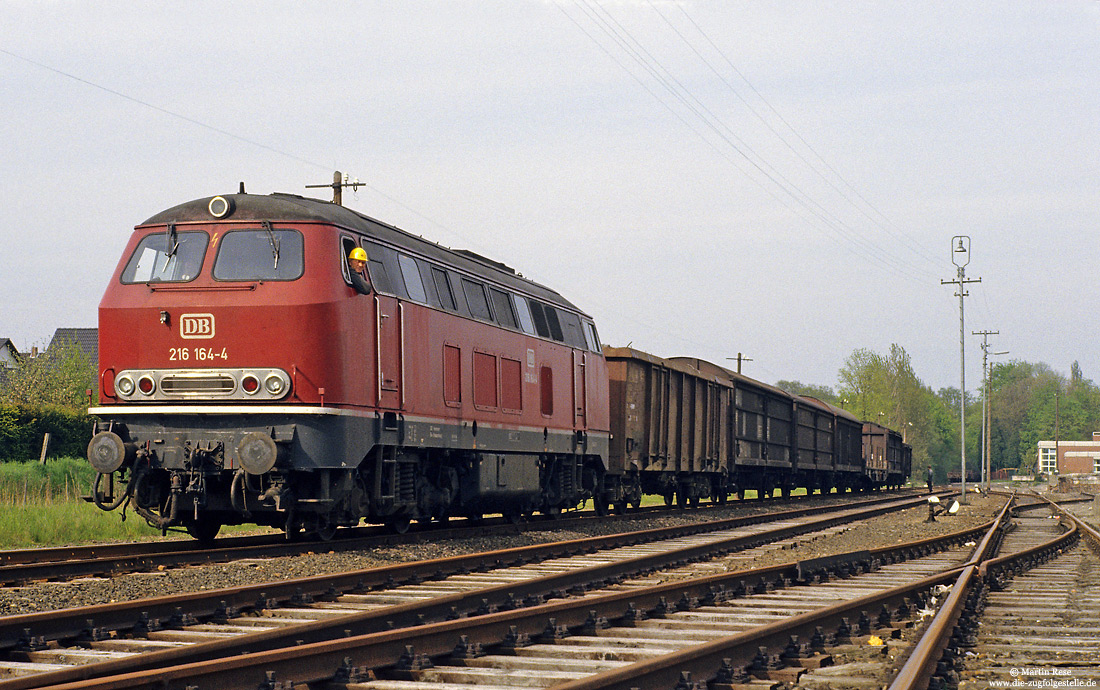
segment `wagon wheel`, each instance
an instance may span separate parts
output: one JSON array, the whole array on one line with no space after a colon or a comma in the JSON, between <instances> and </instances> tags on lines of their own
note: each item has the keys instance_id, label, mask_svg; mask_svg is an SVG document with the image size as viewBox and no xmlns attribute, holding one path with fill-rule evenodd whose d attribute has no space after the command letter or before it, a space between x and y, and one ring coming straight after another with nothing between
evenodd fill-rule
<instances>
[{"instance_id":1,"label":"wagon wheel","mask_svg":"<svg viewBox=\"0 0 1100 690\"><path fill-rule=\"evenodd\" d=\"M396 534L405 534L409 529L411 522L411 517L407 514L402 514L400 515L394 515L387 518L385 524L389 530Z\"/></svg>"},{"instance_id":2,"label":"wagon wheel","mask_svg":"<svg viewBox=\"0 0 1100 690\"><path fill-rule=\"evenodd\" d=\"M628 506L628 502L624 499L614 503L614 510L616 514L622 514L626 513Z\"/></svg>"},{"instance_id":3,"label":"wagon wheel","mask_svg":"<svg viewBox=\"0 0 1100 690\"><path fill-rule=\"evenodd\" d=\"M597 515L602 517L608 515L609 511L609 503L606 498L599 496L593 497L594 508Z\"/></svg>"},{"instance_id":4,"label":"wagon wheel","mask_svg":"<svg viewBox=\"0 0 1100 690\"><path fill-rule=\"evenodd\" d=\"M672 506L674 501L675 495L673 492L663 494L664 503L666 507Z\"/></svg>"},{"instance_id":5,"label":"wagon wheel","mask_svg":"<svg viewBox=\"0 0 1100 690\"><path fill-rule=\"evenodd\" d=\"M328 542L332 540L339 526L327 518L322 518L322 519L317 528L311 532L314 537L320 541Z\"/></svg>"},{"instance_id":6,"label":"wagon wheel","mask_svg":"<svg viewBox=\"0 0 1100 690\"><path fill-rule=\"evenodd\" d=\"M524 520L522 511L515 509L510 509L503 511L502 515L507 522L514 525L521 524Z\"/></svg>"}]
</instances>

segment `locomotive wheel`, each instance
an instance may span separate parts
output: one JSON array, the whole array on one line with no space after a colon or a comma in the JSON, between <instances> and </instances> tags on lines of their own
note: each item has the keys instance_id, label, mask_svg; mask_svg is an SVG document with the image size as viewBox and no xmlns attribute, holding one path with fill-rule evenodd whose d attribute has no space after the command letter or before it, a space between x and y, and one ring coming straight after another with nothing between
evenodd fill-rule
<instances>
[{"instance_id":1,"label":"locomotive wheel","mask_svg":"<svg viewBox=\"0 0 1100 690\"><path fill-rule=\"evenodd\" d=\"M208 518L203 518L198 521L190 523L186 526L186 530L190 536L203 543L212 543L223 525L219 522Z\"/></svg>"}]
</instances>

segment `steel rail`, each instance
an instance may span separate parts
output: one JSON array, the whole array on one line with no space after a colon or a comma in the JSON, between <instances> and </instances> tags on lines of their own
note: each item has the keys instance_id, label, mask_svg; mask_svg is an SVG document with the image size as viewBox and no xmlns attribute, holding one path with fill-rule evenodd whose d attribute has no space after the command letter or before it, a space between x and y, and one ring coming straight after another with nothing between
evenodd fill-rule
<instances>
[{"instance_id":1,"label":"steel rail","mask_svg":"<svg viewBox=\"0 0 1100 690\"><path fill-rule=\"evenodd\" d=\"M177 540L142 543L112 544L0 551L0 584L21 584L42 580L54 581L89 576L112 576L129 572L147 572L162 568L225 562L245 558L293 556L312 550L347 551L456 538L470 535L471 525L464 524L454 527L426 526L418 525L404 535L396 535L381 527L363 527L339 531L335 539L328 541L287 541L282 535L233 537L218 539L213 546L198 542ZM594 513L580 513L575 517L539 520L514 525L502 518L488 518L476 527L481 530L491 529L494 534L512 535L530 531L558 530L593 519L604 521L624 521L666 512L683 512L679 508L647 507L629 513L595 518ZM892 495L848 503L846 507L898 500L900 496ZM837 503L790 509L786 511L839 509ZM738 505L713 506L709 504L692 510L702 514ZM743 504L749 508L764 504L754 502ZM796 503L809 502L804 496Z\"/></svg>"},{"instance_id":2,"label":"steel rail","mask_svg":"<svg viewBox=\"0 0 1100 690\"><path fill-rule=\"evenodd\" d=\"M188 617L202 619L224 615L225 611L269 608L305 598L323 599L344 592L359 592L401 583L522 564L533 560L570 556L598 550L822 514L843 514L862 509L881 511L909 507L921 501L920 497L867 502L857 506L818 506L683 525L520 547L432 560L404 563L337 574L324 574L293 580L158 597L134 602L120 602L70 609L0 617L0 651L25 646L28 639L46 642L82 635L87 629L129 631L143 623L143 618L166 621ZM756 538L730 544L728 548L743 548L766 537L756 534ZM808 523L806 529L820 529L829 519L840 520L842 516ZM562 589L575 586L584 582L563 582ZM583 571L576 571L576 577L583 577ZM786 533L776 539L786 538L792 534ZM660 567L656 560L652 567Z\"/></svg>"},{"instance_id":3,"label":"steel rail","mask_svg":"<svg viewBox=\"0 0 1100 690\"><path fill-rule=\"evenodd\" d=\"M1012 496L998 515L993 526L987 533L953 585L951 591L926 629L920 640L911 652L907 661L893 681L889 690L909 689L928 686L929 680L936 671L938 662L949 640L949 633L953 631L962 613L970 592L970 585L978 574L980 564L990 558L995 552L1001 537L1010 524L1006 518L1013 512L1015 495Z\"/></svg>"},{"instance_id":4,"label":"steel rail","mask_svg":"<svg viewBox=\"0 0 1100 690\"><path fill-rule=\"evenodd\" d=\"M1023 510L1048 505L1059 512L1071 527L1064 533L1046 542L1018 552L1001 556L988 555L972 559L953 587L950 595L943 603L888 690L914 690L928 687L932 677L940 671L941 660L958 623L979 587L1008 573L1017 573L1045 561L1085 535L1095 548L1100 548L1100 533L1050 500L1041 497L1046 503L1020 505Z\"/></svg>"},{"instance_id":5,"label":"steel rail","mask_svg":"<svg viewBox=\"0 0 1100 690\"><path fill-rule=\"evenodd\" d=\"M12 690L96 675L162 666L192 660L260 651L309 642L318 642L342 636L359 635L493 610L512 608L570 591L582 591L620 578L759 544L834 525L852 518L852 509L802 524L733 538L608 564L436 598L424 602L412 603L355 613L335 619L282 628L186 647L177 648L0 682L0 689ZM888 559L928 553L930 539L882 551ZM534 558L502 559L495 553L477 556L480 570L525 562ZM647 534L660 533L662 537L677 536L683 528L674 527L623 535L627 544L643 542ZM590 539L559 543L566 549L551 555L587 553L594 551ZM392 572L398 570L414 575L430 561L384 568L385 583L393 583ZM880 515L894 507L889 505L865 507L858 517ZM975 529L943 537L957 541L971 537ZM897 509L920 502L921 498L896 502ZM245 604L259 608L274 606L273 602L266 603L262 600ZM344 583L354 582L357 574L341 576ZM46 614L32 614L49 623L52 619ZM14 633L23 621L13 621L10 627ZM804 566L803 570L825 567L815 563ZM510 550L529 552L537 546ZM292 585L282 585L282 592L288 592ZM375 574L375 582L380 581L384 574ZM870 560L877 552L866 552ZM79 616L69 616L79 623ZM754 520L757 516L737 520Z\"/></svg>"},{"instance_id":6,"label":"steel rail","mask_svg":"<svg viewBox=\"0 0 1100 690\"><path fill-rule=\"evenodd\" d=\"M60 688L120 688L255 687L264 683L270 688L274 679L292 678L294 683L313 682L339 675L345 678L365 673L362 669L392 666L415 645L415 655L434 656L450 653L463 635L464 644L498 645L503 641L536 638L545 632L576 630L604 619L620 621L638 615L656 615L696 601L731 599L747 589L782 586L798 578L809 578L817 573L819 562L803 562L666 583L652 588L567 600L474 617L359 635L349 628L350 637L313 643L304 638L299 646L250 653L246 656L225 657L175 666L160 663L149 670L56 685ZM894 591L894 598L865 597L829 609L835 616L799 616L789 628L778 624L735 637L738 644L752 646L750 657L761 643L760 634L782 647L792 634L808 634L824 620L840 622L840 617L886 602L900 606L902 598L950 580L958 569ZM849 555L850 563L866 563L867 558L895 561L931 552L933 539ZM981 528L960 531L940 538L941 544L961 543L990 528L992 523ZM636 687L657 687L651 685L634 681ZM718 657L728 657L732 652L727 648ZM3 682L0 688L15 687ZM349 656L356 661L344 663Z\"/></svg>"}]
</instances>

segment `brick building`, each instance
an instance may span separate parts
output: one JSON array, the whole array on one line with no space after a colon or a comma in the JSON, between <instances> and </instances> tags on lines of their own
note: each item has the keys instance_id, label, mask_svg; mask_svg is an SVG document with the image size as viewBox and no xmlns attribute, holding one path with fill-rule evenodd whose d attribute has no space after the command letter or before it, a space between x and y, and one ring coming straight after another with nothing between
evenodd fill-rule
<instances>
[{"instance_id":1,"label":"brick building","mask_svg":"<svg viewBox=\"0 0 1100 690\"><path fill-rule=\"evenodd\" d=\"M1058 441L1056 449L1056 441L1038 441L1037 467L1039 471L1048 475L1056 473L1060 475L1073 474L1087 474L1100 473L1100 432L1094 432L1092 441Z\"/></svg>"}]
</instances>

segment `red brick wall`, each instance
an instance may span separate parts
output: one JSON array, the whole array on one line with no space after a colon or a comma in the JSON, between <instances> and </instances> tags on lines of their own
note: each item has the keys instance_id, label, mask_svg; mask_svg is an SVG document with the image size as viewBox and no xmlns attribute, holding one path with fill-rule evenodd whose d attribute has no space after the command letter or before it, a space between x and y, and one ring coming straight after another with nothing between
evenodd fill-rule
<instances>
[{"instance_id":1,"label":"red brick wall","mask_svg":"<svg viewBox=\"0 0 1100 690\"><path fill-rule=\"evenodd\" d=\"M1093 473L1094 468L1094 460L1090 457L1063 457L1059 459L1059 474Z\"/></svg>"}]
</instances>

